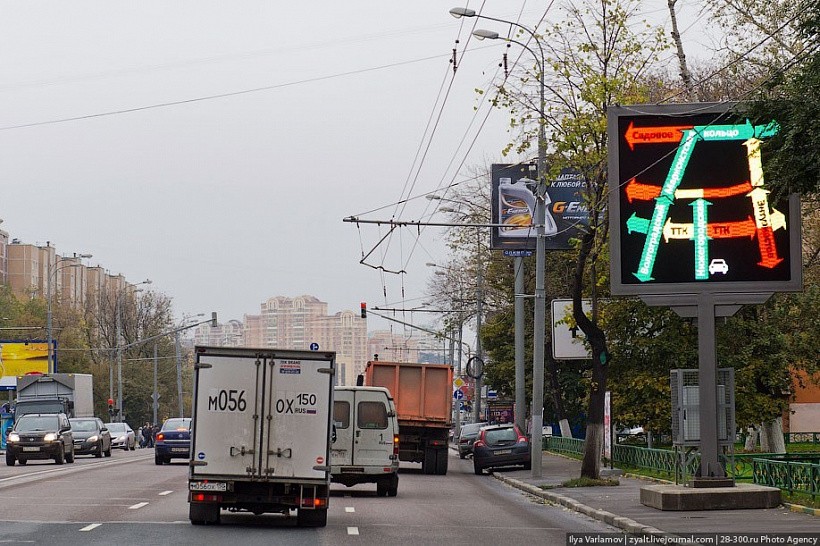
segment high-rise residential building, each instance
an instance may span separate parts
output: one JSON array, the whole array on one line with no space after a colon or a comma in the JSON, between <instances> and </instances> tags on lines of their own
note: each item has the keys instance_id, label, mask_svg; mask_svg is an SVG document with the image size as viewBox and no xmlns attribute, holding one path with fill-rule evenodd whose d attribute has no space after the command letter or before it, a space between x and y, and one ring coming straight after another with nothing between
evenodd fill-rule
<instances>
[{"instance_id":1,"label":"high-rise residential building","mask_svg":"<svg viewBox=\"0 0 820 546\"><path fill-rule=\"evenodd\" d=\"M367 343L368 349L368 360L375 359L378 354L378 360L394 362L418 362L418 342L419 338L415 336L410 337L399 335L387 330L371 332Z\"/></svg>"},{"instance_id":2,"label":"high-rise residential building","mask_svg":"<svg viewBox=\"0 0 820 546\"><path fill-rule=\"evenodd\" d=\"M0 230L0 283L4 284L4 285L8 283L8 252L7 248L9 240L9 234L3 230ZM0 223L2 223L1 219Z\"/></svg>"},{"instance_id":3,"label":"high-rise residential building","mask_svg":"<svg viewBox=\"0 0 820 546\"><path fill-rule=\"evenodd\" d=\"M46 296L44 288L45 284L45 275L42 274L43 266L47 269L48 261L42 261L44 257L48 259L50 255L47 251L43 257L42 247L30 244L23 244L15 239L8 246L8 283L15 295L21 297ZM54 252L53 247L45 247Z\"/></svg>"},{"instance_id":4,"label":"high-rise residential building","mask_svg":"<svg viewBox=\"0 0 820 546\"><path fill-rule=\"evenodd\" d=\"M82 308L86 300L87 290L87 286L88 268L81 263L81 257L58 257L56 268L52 271L52 275L59 278L59 289L55 291L52 285L53 295L59 295L59 299L64 305L68 305L74 308Z\"/></svg>"},{"instance_id":5,"label":"high-rise residential building","mask_svg":"<svg viewBox=\"0 0 820 546\"><path fill-rule=\"evenodd\" d=\"M327 303L309 294L292 298L280 296L271 298L262 303L260 315L244 315L244 322L232 321L214 328L208 325L199 326L194 333L196 344L226 345L231 344L249 347L307 350L318 345L319 350L327 350L336 352L338 374L337 379L338 384L355 384L356 376L364 371L364 366L367 360L367 336L366 321L349 309L328 316Z\"/></svg>"}]
</instances>

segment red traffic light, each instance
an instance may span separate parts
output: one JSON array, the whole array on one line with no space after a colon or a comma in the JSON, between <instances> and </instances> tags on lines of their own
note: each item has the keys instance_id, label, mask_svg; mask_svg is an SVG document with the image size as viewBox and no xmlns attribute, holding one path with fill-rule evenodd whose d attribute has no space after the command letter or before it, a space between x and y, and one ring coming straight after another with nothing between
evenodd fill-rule
<instances>
[{"instance_id":1,"label":"red traffic light","mask_svg":"<svg viewBox=\"0 0 820 546\"><path fill-rule=\"evenodd\" d=\"M113 406L114 402L114 400L110 398L109 398L107 402L109 406Z\"/></svg>"},{"instance_id":2,"label":"red traffic light","mask_svg":"<svg viewBox=\"0 0 820 546\"><path fill-rule=\"evenodd\" d=\"M361 318L366 318L367 314L367 311L366 302L361 302L360 304L361 314Z\"/></svg>"}]
</instances>

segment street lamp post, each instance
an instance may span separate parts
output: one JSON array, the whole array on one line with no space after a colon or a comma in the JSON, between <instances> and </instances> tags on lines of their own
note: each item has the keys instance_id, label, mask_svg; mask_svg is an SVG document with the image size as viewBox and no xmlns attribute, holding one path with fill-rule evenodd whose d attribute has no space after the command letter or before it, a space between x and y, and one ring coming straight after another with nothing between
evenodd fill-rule
<instances>
[{"instance_id":1,"label":"street lamp post","mask_svg":"<svg viewBox=\"0 0 820 546\"><path fill-rule=\"evenodd\" d=\"M528 34L538 46L540 56L536 54L528 45L510 38L502 38L522 47L533 55L538 66L539 98L538 155L537 163L538 179L534 222L536 226L536 279L534 311L533 382L532 411L532 477L542 477L542 436L543 412L544 355L546 314L546 291L545 287L546 271L545 236L546 208L545 202L546 192L545 173L546 159L545 114L545 59L542 45L536 33L527 27L518 23L477 14L474 10L463 8L454 8L449 11L455 17L476 17L504 23L519 28ZM479 39L499 39L498 32L476 29L472 34Z\"/></svg>"},{"instance_id":2,"label":"street lamp post","mask_svg":"<svg viewBox=\"0 0 820 546\"><path fill-rule=\"evenodd\" d=\"M121 299L126 289L130 286L148 285L153 282L147 278L145 281L131 285L126 285L118 290L116 304L116 330L117 352L117 404L116 409L118 413L116 421L123 422L123 409L122 405L123 399L122 390L123 392L122 373L122 353L123 349L121 337L122 337L122 320L121 316L122 306Z\"/></svg>"},{"instance_id":3,"label":"street lamp post","mask_svg":"<svg viewBox=\"0 0 820 546\"><path fill-rule=\"evenodd\" d=\"M49 370L52 370L54 356L53 351L53 334L52 285L52 277L56 277L56 274L62 269L81 266L83 264L73 262L59 266L55 266L52 272L52 265L51 254L47 258L47 292L46 296L47 302L47 364ZM75 258L90 259L93 254L79 254L74 256Z\"/></svg>"}]
</instances>

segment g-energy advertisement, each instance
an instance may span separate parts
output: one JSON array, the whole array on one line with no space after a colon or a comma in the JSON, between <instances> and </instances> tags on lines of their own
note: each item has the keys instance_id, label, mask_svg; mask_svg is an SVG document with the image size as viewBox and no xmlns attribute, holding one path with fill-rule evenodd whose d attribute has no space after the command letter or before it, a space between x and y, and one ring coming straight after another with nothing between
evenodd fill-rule
<instances>
[{"instance_id":1,"label":"g-energy advertisement","mask_svg":"<svg viewBox=\"0 0 820 546\"><path fill-rule=\"evenodd\" d=\"M492 229L491 248L498 250L534 250L536 245L536 230L533 219L535 214L537 172L532 164L492 164L492 208L493 222L502 226ZM565 169L554 179L548 181L546 193L545 246L547 250L571 250L570 238L577 237L579 225L588 225L589 211L583 200L583 191L587 185L580 173L572 169Z\"/></svg>"},{"instance_id":2,"label":"g-energy advertisement","mask_svg":"<svg viewBox=\"0 0 820 546\"><path fill-rule=\"evenodd\" d=\"M801 285L799 203L796 196L774 196L765 175L764 142L778 133L779 127L774 119L758 125L727 110L728 105L678 105L617 107L609 110L610 159L609 163L612 288L613 294L662 294L680 292L754 292L799 290Z\"/></svg>"}]
</instances>

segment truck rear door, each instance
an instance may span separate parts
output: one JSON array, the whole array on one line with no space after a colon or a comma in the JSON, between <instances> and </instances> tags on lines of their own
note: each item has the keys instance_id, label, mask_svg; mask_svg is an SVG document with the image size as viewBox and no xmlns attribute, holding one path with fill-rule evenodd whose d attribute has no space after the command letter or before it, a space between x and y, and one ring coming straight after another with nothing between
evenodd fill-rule
<instances>
[{"instance_id":1,"label":"truck rear door","mask_svg":"<svg viewBox=\"0 0 820 546\"><path fill-rule=\"evenodd\" d=\"M333 353L318 353L296 351L220 350L216 348L197 348L191 477L228 476L242 476L261 479L284 478L327 479L329 468L330 411L332 402L335 359Z\"/></svg>"}]
</instances>

